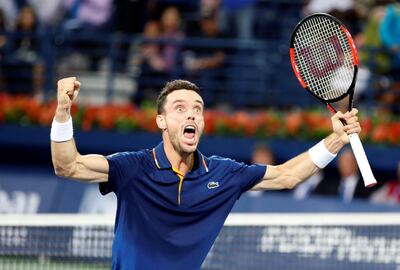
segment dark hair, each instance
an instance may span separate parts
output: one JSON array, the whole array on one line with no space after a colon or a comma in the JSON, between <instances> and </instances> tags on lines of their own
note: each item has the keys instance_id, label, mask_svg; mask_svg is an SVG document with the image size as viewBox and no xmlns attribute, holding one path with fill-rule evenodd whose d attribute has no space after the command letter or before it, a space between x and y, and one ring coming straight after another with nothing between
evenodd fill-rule
<instances>
[{"instance_id":1,"label":"dark hair","mask_svg":"<svg viewBox=\"0 0 400 270\"><path fill-rule=\"evenodd\" d=\"M195 91L196 93L200 94L200 89L198 86L191 82L186 80L182 80L178 79L178 80L171 81L166 83L166 84L161 91L157 99L157 113L161 115L164 111L164 107L167 96L174 91L179 90L184 90L182 89Z\"/></svg>"}]
</instances>

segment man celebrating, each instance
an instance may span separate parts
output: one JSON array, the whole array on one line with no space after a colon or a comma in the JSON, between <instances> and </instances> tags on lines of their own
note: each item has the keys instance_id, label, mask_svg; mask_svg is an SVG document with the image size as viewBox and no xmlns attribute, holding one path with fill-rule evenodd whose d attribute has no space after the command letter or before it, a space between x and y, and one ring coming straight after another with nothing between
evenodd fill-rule
<instances>
[{"instance_id":1,"label":"man celebrating","mask_svg":"<svg viewBox=\"0 0 400 270\"><path fill-rule=\"evenodd\" d=\"M74 77L62 79L58 83L58 105L52 126L51 135L52 160L57 175L87 182L100 182L101 193L116 192L118 205L115 223L115 237L113 245L113 256L112 269L151 269L178 270L199 269L236 200L248 189L259 190L292 188L328 164L342 147L349 142L347 134L359 133L361 129L356 117L357 109L343 114L339 112L332 117L333 133L309 150L280 165L246 165L233 160L216 156L206 157L196 150L204 128L204 104L198 87L189 81L179 80L168 82L162 90L157 100L157 124L162 132L162 143L150 150L117 153L106 157L99 155L79 155L74 142L70 110L72 102L77 98L81 84ZM344 127L341 120L347 121Z\"/></svg>"}]
</instances>

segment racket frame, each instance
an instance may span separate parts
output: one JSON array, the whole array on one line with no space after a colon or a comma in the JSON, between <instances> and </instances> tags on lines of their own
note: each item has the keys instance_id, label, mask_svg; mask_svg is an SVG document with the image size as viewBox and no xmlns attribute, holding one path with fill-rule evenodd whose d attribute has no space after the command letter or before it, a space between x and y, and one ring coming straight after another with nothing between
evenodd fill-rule
<instances>
[{"instance_id":1,"label":"racket frame","mask_svg":"<svg viewBox=\"0 0 400 270\"><path fill-rule=\"evenodd\" d=\"M293 70L302 87L308 91L313 96L322 103L334 114L338 111L329 103L337 102L349 95L348 111L351 111L353 107L353 102L354 92L358 71L358 67L359 61L356 47L350 33L344 25L343 23L333 16L325 13L316 13L302 19L296 26L292 34L290 44L290 59ZM354 70L353 79L347 91L338 97L331 99L325 99L318 96L310 89L301 76L296 62L294 46L296 34L298 30L305 22L314 17L322 17L327 17L337 23L345 34L352 50ZM366 187L372 187L377 183L375 177L374 177L360 140L358 134L350 134L349 136L350 142L362 175ZM341 120L344 125L347 124L342 120Z\"/></svg>"},{"instance_id":2,"label":"racket frame","mask_svg":"<svg viewBox=\"0 0 400 270\"><path fill-rule=\"evenodd\" d=\"M353 102L354 90L356 82L358 71L358 65L359 63L357 50L354 42L349 32L342 22L333 16L329 14L323 13L316 13L302 19L296 26L293 31L291 38L290 45L290 59L293 70L296 76L302 87L306 90L321 102L333 113L338 112L329 104L341 100L347 96L349 96L349 101L348 110L350 111L353 106ZM308 86L301 77L299 69L298 69L295 57L294 45L295 41L295 34L302 25L307 21L314 17L322 17L328 17L339 25L341 29L346 35L351 47L354 60L354 70L353 79L349 88L345 93L338 97L331 99L324 99L315 94Z\"/></svg>"}]
</instances>

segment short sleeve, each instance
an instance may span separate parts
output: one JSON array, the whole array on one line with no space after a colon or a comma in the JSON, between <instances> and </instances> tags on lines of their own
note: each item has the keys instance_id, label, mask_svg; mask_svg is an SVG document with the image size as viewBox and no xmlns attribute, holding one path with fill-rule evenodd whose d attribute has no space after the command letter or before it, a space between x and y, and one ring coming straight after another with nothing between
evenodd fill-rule
<instances>
[{"instance_id":1,"label":"short sleeve","mask_svg":"<svg viewBox=\"0 0 400 270\"><path fill-rule=\"evenodd\" d=\"M235 165L234 172L236 175L237 179L239 179L240 186L242 193L250 189L259 182L260 182L263 177L265 174L267 169L266 165L257 164L249 165L242 163L234 162L236 163Z\"/></svg>"},{"instance_id":2,"label":"short sleeve","mask_svg":"<svg viewBox=\"0 0 400 270\"><path fill-rule=\"evenodd\" d=\"M110 192L115 192L117 195L119 192L127 183L133 177L135 172L137 172L138 165L140 164L140 152L122 152L113 154L106 157L109 164L108 182L100 183L99 188L102 195L106 195Z\"/></svg>"}]
</instances>

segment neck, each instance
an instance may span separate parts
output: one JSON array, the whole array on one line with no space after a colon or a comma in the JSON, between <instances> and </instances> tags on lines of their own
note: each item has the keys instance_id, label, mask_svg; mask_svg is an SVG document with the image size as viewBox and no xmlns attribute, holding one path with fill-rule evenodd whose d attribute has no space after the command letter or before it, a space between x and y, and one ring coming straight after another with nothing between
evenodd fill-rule
<instances>
[{"instance_id":1,"label":"neck","mask_svg":"<svg viewBox=\"0 0 400 270\"><path fill-rule=\"evenodd\" d=\"M180 153L176 151L172 144L169 140L164 140L164 150L166 154L168 160L171 164L174 169L176 169L184 175L186 175L191 169L193 165L194 161L194 153Z\"/></svg>"}]
</instances>

